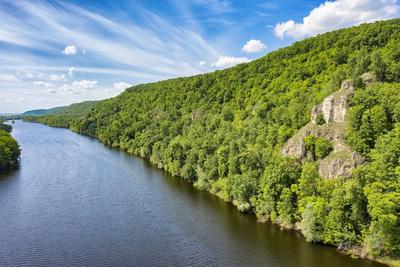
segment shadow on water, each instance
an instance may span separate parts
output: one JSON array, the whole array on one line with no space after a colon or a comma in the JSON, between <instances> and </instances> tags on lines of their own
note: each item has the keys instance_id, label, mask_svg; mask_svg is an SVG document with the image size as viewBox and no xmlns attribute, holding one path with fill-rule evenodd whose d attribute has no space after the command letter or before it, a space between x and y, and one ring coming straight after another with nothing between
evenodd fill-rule
<instances>
[{"instance_id":1,"label":"shadow on water","mask_svg":"<svg viewBox=\"0 0 400 267\"><path fill-rule=\"evenodd\" d=\"M20 167L17 168L13 170L0 171L0 183L9 179L13 177L18 176L19 170L20 172Z\"/></svg>"}]
</instances>

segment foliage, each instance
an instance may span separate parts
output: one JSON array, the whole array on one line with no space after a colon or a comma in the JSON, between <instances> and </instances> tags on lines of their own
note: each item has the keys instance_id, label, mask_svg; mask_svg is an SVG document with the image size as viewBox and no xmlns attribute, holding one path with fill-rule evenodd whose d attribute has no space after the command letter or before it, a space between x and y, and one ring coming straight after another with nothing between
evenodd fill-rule
<instances>
[{"instance_id":1,"label":"foliage","mask_svg":"<svg viewBox=\"0 0 400 267\"><path fill-rule=\"evenodd\" d=\"M0 171L2 171L17 168L19 163L20 150L19 146L15 139L13 139L9 132L8 132L4 130L0 130Z\"/></svg>"},{"instance_id":2,"label":"foliage","mask_svg":"<svg viewBox=\"0 0 400 267\"><path fill-rule=\"evenodd\" d=\"M0 122L0 130L6 131L7 132L11 132L12 130L12 126L8 124L4 124Z\"/></svg>"},{"instance_id":3,"label":"foliage","mask_svg":"<svg viewBox=\"0 0 400 267\"><path fill-rule=\"evenodd\" d=\"M318 113L316 119L316 124L318 125L322 125L326 123L324 116L322 113Z\"/></svg>"},{"instance_id":4,"label":"foliage","mask_svg":"<svg viewBox=\"0 0 400 267\"><path fill-rule=\"evenodd\" d=\"M332 146L331 142L327 139L322 137L316 137L313 135L309 135L304 139L306 150L307 152L311 153L312 157L316 159L322 159L326 157L332 150Z\"/></svg>"},{"instance_id":5,"label":"foliage","mask_svg":"<svg viewBox=\"0 0 400 267\"><path fill-rule=\"evenodd\" d=\"M98 101L84 101L86 102L77 103L69 105L70 106L57 107L49 109L43 109L33 110L27 111L22 114L22 116L35 116L54 115L61 114L66 115L66 114L70 115L74 115L81 114L88 112L96 103Z\"/></svg>"},{"instance_id":6,"label":"foliage","mask_svg":"<svg viewBox=\"0 0 400 267\"><path fill-rule=\"evenodd\" d=\"M29 117L25 119L60 127L68 127L79 133L95 137L106 144L144 158L169 172L195 184L200 189L209 190L226 200L239 203L239 208L246 211L254 211L260 218L278 221L289 227L299 221L302 226L302 232L308 241L316 241L339 246L363 246L371 256L400 257L399 195L400 181L399 157L400 83L400 18L331 32L310 38L278 50L247 64L241 64L229 69L185 78L181 78L134 86L115 98L100 101L80 114L63 113L40 117ZM349 78L355 79L357 88L350 102L347 139L350 145L365 156L370 162L354 171L353 178L328 181L320 179L315 163L303 164L281 156L280 151L284 142L310 120L309 115L313 106L338 89L342 81ZM330 141L310 135L305 140L307 150L317 159L323 159L332 149ZM368 71L373 72L380 82L365 86L358 77Z\"/></svg>"}]
</instances>

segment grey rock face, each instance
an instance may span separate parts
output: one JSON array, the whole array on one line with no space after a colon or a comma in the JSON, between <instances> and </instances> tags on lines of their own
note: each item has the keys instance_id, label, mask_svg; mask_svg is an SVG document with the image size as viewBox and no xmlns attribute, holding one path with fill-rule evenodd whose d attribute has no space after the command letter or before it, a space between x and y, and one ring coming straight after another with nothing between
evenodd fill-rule
<instances>
[{"instance_id":1,"label":"grey rock face","mask_svg":"<svg viewBox=\"0 0 400 267\"><path fill-rule=\"evenodd\" d=\"M376 81L376 77L373 73L367 72L368 73L364 73L361 77L362 80L364 84L367 84L365 85L372 83Z\"/></svg>"},{"instance_id":2,"label":"grey rock face","mask_svg":"<svg viewBox=\"0 0 400 267\"><path fill-rule=\"evenodd\" d=\"M322 113L326 123L337 122L344 122L346 114L348 107L348 100L350 96L354 90L353 83L351 80L347 80L342 83L341 89L337 92L325 98L321 104L317 105L312 109L311 118L311 122L315 124L317 123L318 114Z\"/></svg>"},{"instance_id":3,"label":"grey rock face","mask_svg":"<svg viewBox=\"0 0 400 267\"><path fill-rule=\"evenodd\" d=\"M305 150L304 138L309 135L313 135L317 137L322 137L331 141L333 150L327 157L318 161L319 165L318 169L320 176L326 179L332 179L340 177L349 177L354 168L363 163L363 158L350 148L345 141L345 121L348 108L348 101L354 90L354 85L352 80L347 80L342 82L340 90L327 97L319 104L313 107L311 114L311 122L306 125L302 128L286 142L281 151L283 155L297 159L303 162L310 160L309 153ZM325 123L322 125L317 125L317 119L320 114L323 116ZM370 80L372 78L368 75L363 75L366 80Z\"/></svg>"}]
</instances>

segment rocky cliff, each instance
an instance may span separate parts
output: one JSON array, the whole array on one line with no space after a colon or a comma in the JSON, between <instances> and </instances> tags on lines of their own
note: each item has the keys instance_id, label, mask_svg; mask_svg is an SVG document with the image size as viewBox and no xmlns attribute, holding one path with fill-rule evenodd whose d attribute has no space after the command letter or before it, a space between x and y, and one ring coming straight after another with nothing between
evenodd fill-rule
<instances>
[{"instance_id":1,"label":"rocky cliff","mask_svg":"<svg viewBox=\"0 0 400 267\"><path fill-rule=\"evenodd\" d=\"M350 177L352 169L363 163L363 158L346 144L345 139L345 122L348 109L348 101L354 90L353 80L347 80L342 83L340 90L325 98L323 102L313 107L311 114L311 121L297 132L294 136L287 141L281 152L286 156L295 158L303 162L307 160L315 160L306 149L305 137L311 135L329 140L332 146L332 151L326 157L318 160L319 168L319 174L323 177L329 179L340 177ZM365 74L362 78L366 80L372 79L369 75Z\"/></svg>"}]
</instances>

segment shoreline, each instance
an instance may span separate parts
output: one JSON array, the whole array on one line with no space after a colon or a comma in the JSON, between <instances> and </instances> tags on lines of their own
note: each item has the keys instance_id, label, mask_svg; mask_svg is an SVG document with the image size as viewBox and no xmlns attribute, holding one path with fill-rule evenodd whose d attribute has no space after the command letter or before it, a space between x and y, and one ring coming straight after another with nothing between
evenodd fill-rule
<instances>
[{"instance_id":1,"label":"shoreline","mask_svg":"<svg viewBox=\"0 0 400 267\"><path fill-rule=\"evenodd\" d=\"M242 210L238 207L242 204L235 201L224 199L220 192L213 192L207 188L201 188L201 186L196 186L195 182L187 181L186 182L192 185L196 190L205 191L212 195L214 195L230 205L235 206L238 212L245 213L255 217L257 219L257 223L270 223L278 227L279 226L280 230L290 231L294 231L301 235L304 241L307 242L301 232L301 227L299 227L300 222L295 222L292 226L288 226L281 223L278 220L274 221L267 218L261 218L257 216L255 212L252 211ZM338 246L328 244L321 242L311 242L314 244L326 246L334 248L338 252L345 255L350 257L357 258L367 261L382 264L389 266L400 267L400 259L395 259L382 257L374 258L368 257L368 255L363 255L362 251L362 247L358 246L347 247L343 247L342 249ZM130 155L137 157L147 162L153 167L161 170L179 179L184 179L181 177L173 174L164 169L164 167L154 162L149 159L141 157L140 155L136 155L124 149L117 147L112 147L105 144L100 140L96 137L91 136L81 133L75 131L68 127L64 127L54 126L37 121L26 121L22 119L22 121L27 122L37 123L49 126L55 128L62 128L70 130L71 132L95 139L102 144L109 148L114 149L125 152Z\"/></svg>"}]
</instances>

